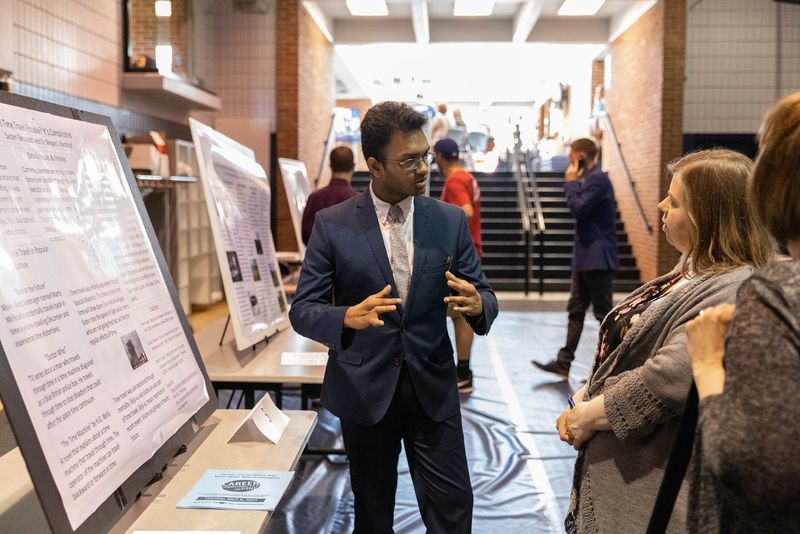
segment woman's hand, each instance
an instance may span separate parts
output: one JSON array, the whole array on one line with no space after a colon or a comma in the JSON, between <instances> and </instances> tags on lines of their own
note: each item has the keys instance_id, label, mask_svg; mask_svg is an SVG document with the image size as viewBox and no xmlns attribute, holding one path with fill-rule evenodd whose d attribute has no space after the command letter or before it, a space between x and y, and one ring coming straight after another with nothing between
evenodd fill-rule
<instances>
[{"instance_id":1,"label":"woman's hand","mask_svg":"<svg viewBox=\"0 0 800 534\"><path fill-rule=\"evenodd\" d=\"M692 368L700 399L723 392L725 375L723 366L724 350L724 339L736 307L730 303L703 309L698 316L686 325L687 339L687 345L692 364Z\"/></svg>"},{"instance_id":2,"label":"woman's hand","mask_svg":"<svg viewBox=\"0 0 800 534\"><path fill-rule=\"evenodd\" d=\"M560 415L557 419L556 424L556 428L559 434L559 438L566 443L573 445L572 440L569 436L567 432L567 417L571 410L568 406Z\"/></svg>"},{"instance_id":3,"label":"woman's hand","mask_svg":"<svg viewBox=\"0 0 800 534\"><path fill-rule=\"evenodd\" d=\"M593 437L597 430L594 425L595 416L593 413L595 406L596 399L588 402L578 404L566 414L565 422L566 430L566 434L570 441L569 442L576 450L580 450L584 443Z\"/></svg>"}]
</instances>

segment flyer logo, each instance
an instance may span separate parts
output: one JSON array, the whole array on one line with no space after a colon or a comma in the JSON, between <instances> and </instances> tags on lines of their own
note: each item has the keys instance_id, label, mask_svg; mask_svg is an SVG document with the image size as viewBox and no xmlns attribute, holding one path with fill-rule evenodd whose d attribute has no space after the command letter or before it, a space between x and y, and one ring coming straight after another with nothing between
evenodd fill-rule
<instances>
[{"instance_id":1,"label":"flyer logo","mask_svg":"<svg viewBox=\"0 0 800 534\"><path fill-rule=\"evenodd\" d=\"M260 487L259 483L253 480L248 480L245 479L241 480L234 480L226 482L222 485L222 489L233 492L245 492L252 491Z\"/></svg>"}]
</instances>

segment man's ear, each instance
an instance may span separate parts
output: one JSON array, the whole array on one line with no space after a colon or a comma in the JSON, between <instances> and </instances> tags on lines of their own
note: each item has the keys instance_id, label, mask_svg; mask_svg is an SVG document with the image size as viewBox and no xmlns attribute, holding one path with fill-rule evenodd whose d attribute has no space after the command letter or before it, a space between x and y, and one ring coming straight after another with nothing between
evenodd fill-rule
<instances>
[{"instance_id":1,"label":"man's ear","mask_svg":"<svg viewBox=\"0 0 800 534\"><path fill-rule=\"evenodd\" d=\"M370 174L374 177L382 177L383 171L382 165L380 163L377 159L373 157L369 157L366 161Z\"/></svg>"}]
</instances>

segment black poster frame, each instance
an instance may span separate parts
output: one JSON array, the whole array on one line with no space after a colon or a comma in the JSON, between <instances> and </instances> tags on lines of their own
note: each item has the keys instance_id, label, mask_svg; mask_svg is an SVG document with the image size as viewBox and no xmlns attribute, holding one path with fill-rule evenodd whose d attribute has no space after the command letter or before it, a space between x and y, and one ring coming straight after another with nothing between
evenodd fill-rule
<instances>
[{"instance_id":1,"label":"black poster frame","mask_svg":"<svg viewBox=\"0 0 800 534\"><path fill-rule=\"evenodd\" d=\"M108 117L0 91L0 103L69 119L101 125L108 128L115 150L131 192L137 213L142 221L159 269L193 354L203 376L209 400L189 419L145 462L74 531L71 526L62 499L49 468L3 347L0 341L0 393L9 421L47 520L53 532L57 534L91 534L108 532L134 503L143 490L154 478L158 478L165 467L174 456L184 450L199 428L211 415L217 407L217 397L201 357L189 324L181 306L176 288L127 159L112 121Z\"/></svg>"}]
</instances>

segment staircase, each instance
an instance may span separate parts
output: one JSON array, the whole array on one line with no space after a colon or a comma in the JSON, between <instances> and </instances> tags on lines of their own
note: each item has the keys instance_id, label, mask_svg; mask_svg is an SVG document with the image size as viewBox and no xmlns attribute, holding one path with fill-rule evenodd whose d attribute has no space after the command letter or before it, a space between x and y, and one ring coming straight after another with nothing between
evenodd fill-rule
<instances>
[{"instance_id":1,"label":"staircase","mask_svg":"<svg viewBox=\"0 0 800 534\"><path fill-rule=\"evenodd\" d=\"M483 251L482 266L490 283L495 291L523 291L525 276L525 238L517 202L516 184L511 172L499 172L490 174L474 173L481 189L481 208ZM572 246L574 238L574 221L566 204L563 187L563 173L539 173L534 177L541 202L546 228L544 239L544 292L563 292L570 290ZM620 216L617 211L617 234L620 258L620 270L616 276L614 290L620 292L629 292L641 285L640 276ZM539 291L539 238L534 235L531 242L531 256L530 292ZM353 188L363 192L369 181L369 173L359 172L353 176ZM441 177L431 176L430 195L439 199L444 181Z\"/></svg>"}]
</instances>

